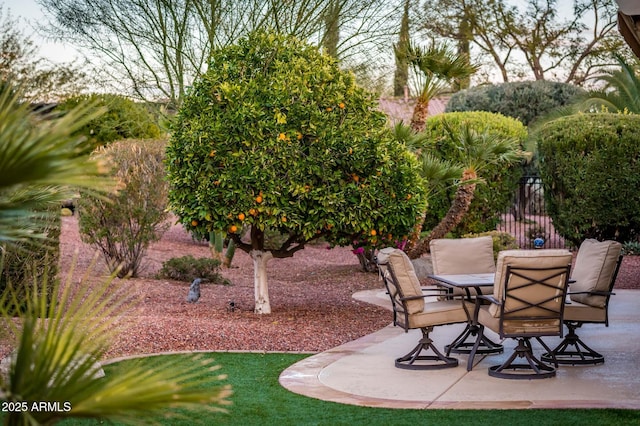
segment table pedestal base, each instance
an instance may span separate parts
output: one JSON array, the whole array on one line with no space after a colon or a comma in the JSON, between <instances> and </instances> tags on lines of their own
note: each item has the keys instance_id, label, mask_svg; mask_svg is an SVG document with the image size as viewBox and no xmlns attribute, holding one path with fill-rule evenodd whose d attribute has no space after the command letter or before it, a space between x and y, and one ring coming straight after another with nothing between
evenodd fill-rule
<instances>
[{"instance_id":1,"label":"table pedestal base","mask_svg":"<svg viewBox=\"0 0 640 426\"><path fill-rule=\"evenodd\" d=\"M477 325L469 324L467 326L459 336L455 338L453 342L445 347L447 356L451 353L470 354L478 338L481 340L475 353L482 354L497 354L503 352L503 345L494 342L479 331L481 330Z\"/></svg>"}]
</instances>

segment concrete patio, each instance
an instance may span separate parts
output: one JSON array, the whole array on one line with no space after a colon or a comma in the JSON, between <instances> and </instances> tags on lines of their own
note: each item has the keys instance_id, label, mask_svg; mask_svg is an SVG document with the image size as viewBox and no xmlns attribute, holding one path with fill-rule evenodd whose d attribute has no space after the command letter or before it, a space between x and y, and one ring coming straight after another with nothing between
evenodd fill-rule
<instances>
[{"instance_id":1,"label":"concrete patio","mask_svg":"<svg viewBox=\"0 0 640 426\"><path fill-rule=\"evenodd\" d=\"M597 366L560 366L555 378L536 380L508 380L489 377L487 367L499 363L510 354L515 342L508 338L504 343L504 354L476 357L475 367L469 373L466 369L467 355L456 355L460 360L459 367L432 371L406 370L395 368L394 359L408 352L418 341L421 332L415 329L406 334L398 327L389 326L377 332L298 362L283 372L280 377L280 383L292 392L319 399L347 404L377 407L426 409L499 409L560 408L617 408L640 409L640 290L617 290L610 303L610 324L608 328L601 325L587 324L577 332L592 348L605 355L605 363ZM448 343L464 328L463 324L435 327L432 336L440 348ZM353 298L390 308L388 297L382 290L359 292ZM552 347L559 342L559 338L546 338L545 342ZM494 340L499 341L496 335L491 335Z\"/></svg>"}]
</instances>

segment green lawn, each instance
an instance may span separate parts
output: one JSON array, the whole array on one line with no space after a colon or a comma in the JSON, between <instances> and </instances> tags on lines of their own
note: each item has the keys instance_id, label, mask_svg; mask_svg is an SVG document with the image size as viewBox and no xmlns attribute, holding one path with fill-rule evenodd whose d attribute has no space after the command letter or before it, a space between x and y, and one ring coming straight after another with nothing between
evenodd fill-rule
<instances>
[{"instance_id":1,"label":"green lawn","mask_svg":"<svg viewBox=\"0 0 640 426\"><path fill-rule=\"evenodd\" d=\"M222 372L229 375L227 380L232 386L235 394L231 397L233 404L227 414L203 414L187 420L173 419L160 421L163 425L193 425L196 420L205 425L355 425L477 425L485 424L498 425L580 425L640 425L640 411L607 409L589 410L580 409L572 410L414 410L371 408L346 405L318 400L294 394L281 387L278 382L280 372L307 355L290 354L214 353L210 354L222 368ZM93 425L101 422L88 420L84 421L64 421L64 425ZM105 367L106 374L117 374L120 363ZM154 356L147 359L151 368L154 363Z\"/></svg>"}]
</instances>

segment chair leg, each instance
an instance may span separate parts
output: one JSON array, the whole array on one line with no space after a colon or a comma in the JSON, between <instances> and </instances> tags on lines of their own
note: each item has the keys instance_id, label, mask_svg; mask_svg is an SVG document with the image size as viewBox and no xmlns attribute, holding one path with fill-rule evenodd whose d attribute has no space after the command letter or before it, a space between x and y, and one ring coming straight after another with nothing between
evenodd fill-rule
<instances>
[{"instance_id":1,"label":"chair leg","mask_svg":"<svg viewBox=\"0 0 640 426\"><path fill-rule=\"evenodd\" d=\"M432 331L433 327L424 327L420 329L423 335L418 344L413 350L404 356L396 359L394 364L398 368L424 370L450 368L458 366L458 359L446 356L436 348L428 334ZM421 355L422 350L427 351L431 350L436 355ZM416 361L426 361L426 363L416 363Z\"/></svg>"},{"instance_id":2,"label":"chair leg","mask_svg":"<svg viewBox=\"0 0 640 426\"><path fill-rule=\"evenodd\" d=\"M541 361L534 356L529 338L517 338L518 344L509 358L503 364L490 367L488 371L490 376L495 377L509 379L540 379L553 377L557 374L555 368ZM527 363L519 363L513 362L520 358L524 358ZM537 339L546 347L540 338Z\"/></svg>"},{"instance_id":3,"label":"chair leg","mask_svg":"<svg viewBox=\"0 0 640 426\"><path fill-rule=\"evenodd\" d=\"M604 363L604 356L592 349L583 342L576 333L576 329L582 325L581 323L571 322L565 322L569 331L562 342L554 349L543 354L540 358L544 361L549 362L555 357L557 363L564 365L595 365Z\"/></svg>"}]
</instances>

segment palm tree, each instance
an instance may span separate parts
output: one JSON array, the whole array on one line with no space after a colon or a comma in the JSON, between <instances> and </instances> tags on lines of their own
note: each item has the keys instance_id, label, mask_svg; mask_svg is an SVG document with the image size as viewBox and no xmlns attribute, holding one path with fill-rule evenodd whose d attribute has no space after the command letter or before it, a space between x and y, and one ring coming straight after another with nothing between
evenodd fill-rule
<instances>
[{"instance_id":1,"label":"palm tree","mask_svg":"<svg viewBox=\"0 0 640 426\"><path fill-rule=\"evenodd\" d=\"M623 112L636 114L640 114L640 79L634 66L628 63L620 56L616 56L620 66L620 70L608 71L597 79L605 83L605 87L601 90L591 92L588 99L583 104L583 109L599 110L602 106L613 112Z\"/></svg>"},{"instance_id":2,"label":"palm tree","mask_svg":"<svg viewBox=\"0 0 640 426\"><path fill-rule=\"evenodd\" d=\"M219 410L228 403L229 388L220 384L221 376L209 373L217 368L193 355L186 363L172 358L163 359L150 370L141 363L127 367L115 375L99 377L99 362L103 359L117 328L121 314L131 307L127 294L115 287L112 278L99 285L90 285L86 279L77 286L72 283L70 271L65 284L45 275L26 289L14 288L10 282L0 298L0 317L15 337L15 349L6 375L0 374L0 400L10 402L19 408L3 417L7 425L26 425L49 424L66 417L79 417L109 419L138 424L149 420L152 415L171 414L170 410ZM7 84L0 87L0 251L0 269L4 253L33 238L51 244L34 224L43 215L35 213L45 205L59 203L80 187L93 191L105 190L112 184L101 178L102 165L90 159L86 143L71 136L73 131L100 112L90 112L90 107L80 107L61 118L36 122L27 105L19 103L19 94ZM34 402L50 403L45 410L31 406ZM17 311L21 317L13 318Z\"/></svg>"},{"instance_id":3,"label":"palm tree","mask_svg":"<svg viewBox=\"0 0 640 426\"><path fill-rule=\"evenodd\" d=\"M458 131L454 131L448 123L444 121L444 127L448 137L453 141L462 155L463 161L458 165L450 165L447 173L443 175L443 183L451 179L451 173L462 170L457 176L456 192L449 210L437 225L423 238L418 241L418 237L422 227L420 222L413 244L411 240L407 248L407 255L414 260L429 251L429 244L431 240L445 237L450 232L459 224L467 212L475 194L476 185L483 182L481 175L482 170L491 164L502 163L513 163L521 160L526 154L520 150L518 141L513 138L505 139L487 132L478 133L467 124L463 123ZM423 157L429 154L421 153ZM433 163L430 159L427 163ZM437 166L434 171L438 170Z\"/></svg>"},{"instance_id":4,"label":"palm tree","mask_svg":"<svg viewBox=\"0 0 640 426\"><path fill-rule=\"evenodd\" d=\"M407 42L406 47L395 46L395 55L408 61L412 66L420 87L411 121L411 128L417 133L424 130L430 100L441 94L452 82L462 80L474 74L478 67L469 63L468 55L457 53L447 45L433 42L424 49Z\"/></svg>"}]
</instances>

